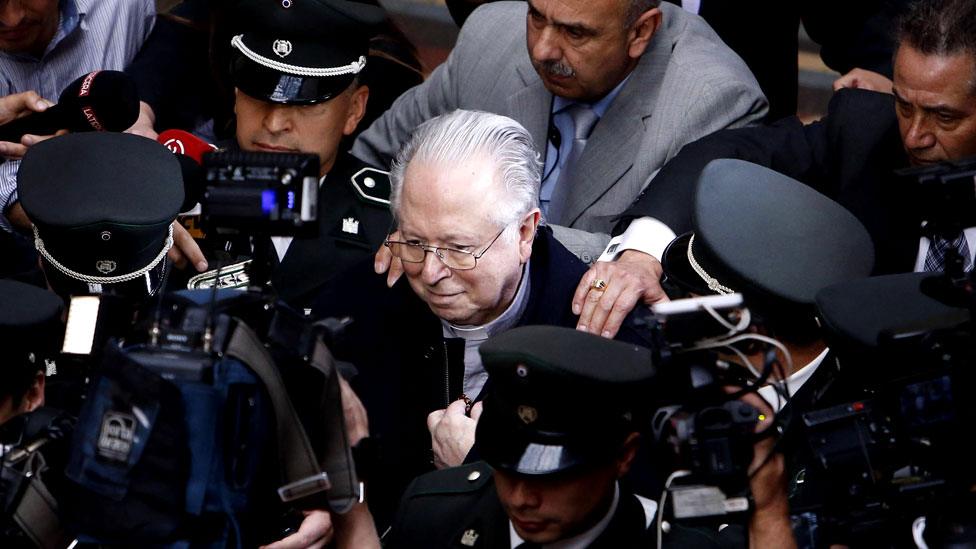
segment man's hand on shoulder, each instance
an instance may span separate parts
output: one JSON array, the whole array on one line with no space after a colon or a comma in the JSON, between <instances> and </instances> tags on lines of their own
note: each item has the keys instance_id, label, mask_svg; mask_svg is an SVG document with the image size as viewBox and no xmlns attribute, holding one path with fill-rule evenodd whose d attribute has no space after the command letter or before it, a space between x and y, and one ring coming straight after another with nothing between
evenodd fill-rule
<instances>
[{"instance_id":1,"label":"man's hand on shoulder","mask_svg":"<svg viewBox=\"0 0 976 549\"><path fill-rule=\"evenodd\" d=\"M844 88L855 88L891 94L893 93L893 85L892 81L882 74L872 71L859 68L855 68L833 82L833 88L834 91Z\"/></svg>"},{"instance_id":2,"label":"man's hand on shoulder","mask_svg":"<svg viewBox=\"0 0 976 549\"><path fill-rule=\"evenodd\" d=\"M574 296L572 305L574 314L580 315L577 329L611 338L615 337L626 317L640 301L647 305L669 300L660 284L663 269L659 260L648 254L634 250L626 250L614 261L601 261L594 264L581 279Z\"/></svg>"},{"instance_id":3,"label":"man's hand on shoulder","mask_svg":"<svg viewBox=\"0 0 976 549\"><path fill-rule=\"evenodd\" d=\"M41 97L34 90L0 97L0 124L5 124L17 119L22 118L36 112L43 112L55 104ZM53 136L52 135L42 136L28 134L23 136L18 143L0 141L0 156L13 160L18 160L23 157L28 147ZM63 130L54 135L61 135L68 132Z\"/></svg>"}]
</instances>

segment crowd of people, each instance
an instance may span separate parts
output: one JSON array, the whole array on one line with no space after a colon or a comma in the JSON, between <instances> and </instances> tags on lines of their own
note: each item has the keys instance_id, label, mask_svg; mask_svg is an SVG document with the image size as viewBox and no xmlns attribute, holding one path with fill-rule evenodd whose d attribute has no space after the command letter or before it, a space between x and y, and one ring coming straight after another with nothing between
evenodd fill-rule
<instances>
[{"instance_id":1,"label":"crowd of people","mask_svg":"<svg viewBox=\"0 0 976 549\"><path fill-rule=\"evenodd\" d=\"M867 0L843 6L830 2L754 2L733 6L710 0L447 0L461 33L445 62L424 76L415 50L377 2L369 0L184 0L162 13L151 0L0 0L0 441L0 546L151 546L595 548L677 547L976 546L976 509L964 430L976 413L968 402L973 271L976 237L976 3L971 0ZM839 76L825 117L805 125L796 115L797 25L802 20ZM885 377L865 365L875 359L901 372L902 361L940 366ZM891 401L901 402L906 429L881 411ZM950 459L916 458L916 445ZM859 455L870 466L850 473Z\"/></svg>"}]
</instances>

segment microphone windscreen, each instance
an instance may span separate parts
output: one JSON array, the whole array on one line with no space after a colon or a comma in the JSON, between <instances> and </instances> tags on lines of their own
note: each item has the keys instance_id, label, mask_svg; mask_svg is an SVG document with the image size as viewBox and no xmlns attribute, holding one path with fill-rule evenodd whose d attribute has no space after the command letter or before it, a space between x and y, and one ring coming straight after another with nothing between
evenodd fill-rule
<instances>
[{"instance_id":1,"label":"microphone windscreen","mask_svg":"<svg viewBox=\"0 0 976 549\"><path fill-rule=\"evenodd\" d=\"M171 129L164 131L158 135L157 141L168 148L174 154L187 156L191 158L199 164L202 164L202 156L206 153L216 151L216 147L188 132L176 129Z\"/></svg>"},{"instance_id":2,"label":"microphone windscreen","mask_svg":"<svg viewBox=\"0 0 976 549\"><path fill-rule=\"evenodd\" d=\"M135 85L127 75L118 71L102 70L89 73L77 79L65 88L60 96L58 104L54 108L65 116L64 125L70 132L93 131L102 131L121 132L132 126L137 120L139 113L139 98Z\"/></svg>"}]
</instances>

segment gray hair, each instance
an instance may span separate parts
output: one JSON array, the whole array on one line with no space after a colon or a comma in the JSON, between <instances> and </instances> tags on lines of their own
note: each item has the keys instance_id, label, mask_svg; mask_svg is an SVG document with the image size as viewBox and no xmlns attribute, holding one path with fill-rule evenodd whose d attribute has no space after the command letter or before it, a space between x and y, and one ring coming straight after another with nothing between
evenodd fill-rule
<instances>
[{"instance_id":1,"label":"gray hair","mask_svg":"<svg viewBox=\"0 0 976 549\"><path fill-rule=\"evenodd\" d=\"M431 165L452 166L479 155L485 156L496 171L496 180L500 180L504 187L502 203L492 209L493 220L500 226L511 224L538 206L542 165L531 136L525 128L510 118L480 111L456 110L427 121L420 125L398 153L391 167L391 208L394 218L398 220L405 172L409 163L416 161Z\"/></svg>"}]
</instances>

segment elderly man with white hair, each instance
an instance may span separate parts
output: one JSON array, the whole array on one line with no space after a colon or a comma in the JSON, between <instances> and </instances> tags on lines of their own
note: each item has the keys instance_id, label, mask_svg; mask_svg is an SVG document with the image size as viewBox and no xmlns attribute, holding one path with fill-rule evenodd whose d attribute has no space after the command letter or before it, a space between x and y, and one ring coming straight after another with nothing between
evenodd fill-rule
<instances>
[{"instance_id":1,"label":"elderly man with white hair","mask_svg":"<svg viewBox=\"0 0 976 549\"><path fill-rule=\"evenodd\" d=\"M539 192L541 164L530 134L517 122L497 114L458 110L420 125L393 164L391 205L398 229L385 244L403 263L405 278L387 289L384 275L375 275L367 264L343 277L317 300L315 316L351 316L354 320L333 350L338 359L352 362L360 372L351 382L369 412L370 429L380 446L379 462L367 479L373 485L371 506L381 526L397 496L412 477L431 468L460 464L472 446L480 407L477 403L488 378L476 349L490 336L520 325L577 326L570 304L576 287L587 267L555 240L549 227L540 226ZM632 340L637 335L626 328L622 334Z\"/></svg>"}]
</instances>

